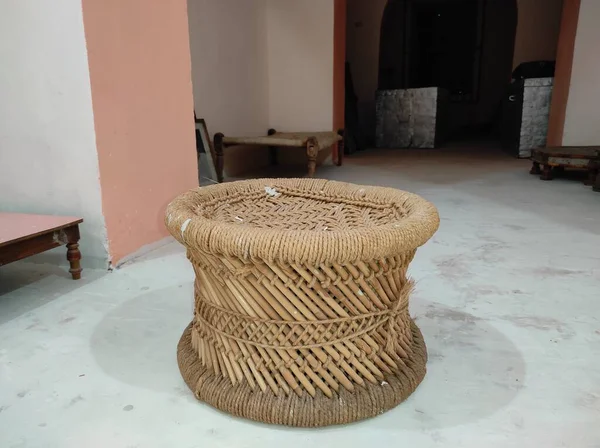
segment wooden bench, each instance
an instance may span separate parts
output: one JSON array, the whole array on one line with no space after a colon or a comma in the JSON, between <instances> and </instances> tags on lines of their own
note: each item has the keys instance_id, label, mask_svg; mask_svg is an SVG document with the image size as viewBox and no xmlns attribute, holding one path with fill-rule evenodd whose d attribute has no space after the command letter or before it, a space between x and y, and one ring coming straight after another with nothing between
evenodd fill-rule
<instances>
[{"instance_id":1,"label":"wooden bench","mask_svg":"<svg viewBox=\"0 0 600 448\"><path fill-rule=\"evenodd\" d=\"M74 280L80 279L82 269L80 265L81 255L78 242L80 238L79 224L83 222L82 218L57 216L8 213L0 213L0 266L64 245L67 245L67 259L71 265L69 271Z\"/></svg>"},{"instance_id":2,"label":"wooden bench","mask_svg":"<svg viewBox=\"0 0 600 448\"><path fill-rule=\"evenodd\" d=\"M306 148L308 163L308 176L313 177L316 170L318 152L337 144L337 155L334 151L334 161L336 165L341 166L343 158L343 129L337 132L318 132L282 133L270 128L267 136L249 137L227 137L221 133L214 134L214 148L216 155L217 176L219 182L223 182L223 175L224 161L223 156L225 147L242 145L245 146L249 145L264 146L268 147L270 152L270 161L272 165L277 165L277 147L293 147Z\"/></svg>"},{"instance_id":3,"label":"wooden bench","mask_svg":"<svg viewBox=\"0 0 600 448\"><path fill-rule=\"evenodd\" d=\"M532 166L530 173L536 175L540 175L540 179L548 181L553 179L555 172L559 172L565 169L573 169L584 170L588 172L588 179L586 183L591 185L600 182L598 174L598 162L600 162L600 147L596 146L588 147L554 147L534 149L531 156Z\"/></svg>"}]
</instances>

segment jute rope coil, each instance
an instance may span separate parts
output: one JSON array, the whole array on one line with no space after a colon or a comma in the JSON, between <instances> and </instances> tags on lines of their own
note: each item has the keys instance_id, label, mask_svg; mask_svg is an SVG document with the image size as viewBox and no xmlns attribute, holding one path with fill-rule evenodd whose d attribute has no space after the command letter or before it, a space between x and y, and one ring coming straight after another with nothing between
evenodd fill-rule
<instances>
[{"instance_id":1,"label":"jute rope coil","mask_svg":"<svg viewBox=\"0 0 600 448\"><path fill-rule=\"evenodd\" d=\"M174 200L167 209L166 223L172 235L185 246L196 275L194 319L181 338L177 357L183 378L198 398L228 413L264 422L300 426L319 426L345 423L374 416L398 404L414 391L425 374L426 350L421 334L408 315L408 303L412 285L405 272L417 249L434 234L440 221L434 206L416 195L397 190L313 179L263 179L210 186L188 192Z\"/></svg>"}]
</instances>

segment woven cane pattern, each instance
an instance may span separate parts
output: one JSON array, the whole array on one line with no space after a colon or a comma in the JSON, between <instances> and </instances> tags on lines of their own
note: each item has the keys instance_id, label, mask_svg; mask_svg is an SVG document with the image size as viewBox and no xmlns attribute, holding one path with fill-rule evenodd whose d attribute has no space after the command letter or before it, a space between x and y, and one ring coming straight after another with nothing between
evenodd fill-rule
<instances>
[{"instance_id":1,"label":"woven cane pattern","mask_svg":"<svg viewBox=\"0 0 600 448\"><path fill-rule=\"evenodd\" d=\"M405 211L391 203L378 205L373 205L365 201L354 201L341 199L331 200L324 200L321 194L303 195L298 189L278 188L275 193L266 197L264 191L242 194L237 197L224 200L214 200L204 206L200 215L219 221L262 228L288 230L292 225L294 230L329 231L343 231L352 229L379 226L400 221Z\"/></svg>"},{"instance_id":2,"label":"woven cane pattern","mask_svg":"<svg viewBox=\"0 0 600 448\"><path fill-rule=\"evenodd\" d=\"M188 248L188 255L196 274L194 320L183 336L179 351L179 361L184 377L198 398L234 414L269 422L308 426L342 423L371 416L398 403L412 392L424 375L425 348L421 337L408 314L408 301L412 286L406 272L418 246L424 243L437 229L438 218L434 207L417 196L398 191L316 180L258 180L219 185L187 193L169 205L166 221L171 233ZM370 405L357 414L338 409L342 395L361 403L371 397ZM394 393L377 404L375 396L380 397L379 388L391 383ZM276 414L292 404L299 407L296 418ZM326 409L327 416L313 410L300 411L303 405ZM401 241L391 241L389 235L406 238ZM250 408L250 403L270 409Z\"/></svg>"}]
</instances>

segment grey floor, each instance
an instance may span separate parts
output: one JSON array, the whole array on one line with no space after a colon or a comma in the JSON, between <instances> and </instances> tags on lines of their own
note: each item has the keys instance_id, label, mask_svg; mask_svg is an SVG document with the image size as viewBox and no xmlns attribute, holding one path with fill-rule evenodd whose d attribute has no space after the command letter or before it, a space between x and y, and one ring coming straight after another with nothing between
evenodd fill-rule
<instances>
[{"instance_id":1,"label":"grey floor","mask_svg":"<svg viewBox=\"0 0 600 448\"><path fill-rule=\"evenodd\" d=\"M600 195L574 180L541 181L528 174L528 163L474 148L463 151L366 152L348 159L343 167L322 167L317 174L326 178L412 190L438 205L442 225L434 239L419 251L410 271L417 284L410 309L426 338L430 356L426 378L415 394L399 407L375 419L343 427L309 430L273 427L235 419L197 402L181 380L175 361L175 348L181 332L191 318L193 275L182 249L173 242L112 273L86 270L80 283L69 280L65 268L22 262L0 268L0 447L279 447L487 447L600 447Z\"/></svg>"}]
</instances>

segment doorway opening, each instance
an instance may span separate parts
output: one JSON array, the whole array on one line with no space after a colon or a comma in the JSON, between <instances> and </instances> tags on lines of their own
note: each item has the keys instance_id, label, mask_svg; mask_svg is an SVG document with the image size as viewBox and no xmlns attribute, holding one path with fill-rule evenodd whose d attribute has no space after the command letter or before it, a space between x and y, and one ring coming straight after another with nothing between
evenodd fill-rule
<instances>
[{"instance_id":1,"label":"doorway opening","mask_svg":"<svg viewBox=\"0 0 600 448\"><path fill-rule=\"evenodd\" d=\"M437 142L443 144L451 144L455 142L475 141L479 144L499 139L502 101L510 81L512 71L518 11L516 0L390 0L384 11L381 28L378 90L409 89L436 87L445 95L443 110L439 110L437 118L439 123Z\"/></svg>"},{"instance_id":2,"label":"doorway opening","mask_svg":"<svg viewBox=\"0 0 600 448\"><path fill-rule=\"evenodd\" d=\"M378 99L381 92L418 89L435 89L435 147L458 146L490 146L499 147L506 138L508 121L505 114L512 111L506 104L511 94L511 84L514 70L522 63L555 60L563 0L550 0L546 2L535 2L527 0L375 0L371 2L348 0L347 23L347 59L352 91L346 97L352 99L353 126L357 127L367 142L365 146L408 148L414 141L409 140L409 145L386 146L378 144ZM395 117L400 125L406 114L400 109ZM399 106L404 109L410 108L412 113L419 105Z\"/></svg>"}]
</instances>

